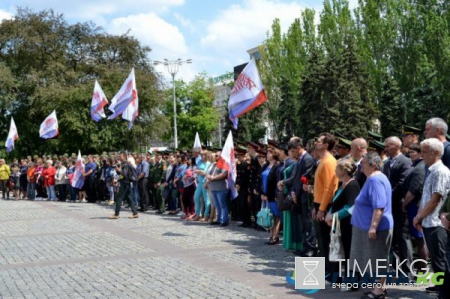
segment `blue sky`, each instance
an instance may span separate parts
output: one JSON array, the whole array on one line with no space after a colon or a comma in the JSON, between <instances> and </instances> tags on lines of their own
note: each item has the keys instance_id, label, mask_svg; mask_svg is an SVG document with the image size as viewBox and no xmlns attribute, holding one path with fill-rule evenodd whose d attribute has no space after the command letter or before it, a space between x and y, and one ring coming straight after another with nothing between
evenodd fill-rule
<instances>
[{"instance_id":1,"label":"blue sky","mask_svg":"<svg viewBox=\"0 0 450 299\"><path fill-rule=\"evenodd\" d=\"M322 8L322 1L240 0L80 0L72 1L50 0L0 0L0 19L13 17L17 6L30 8L35 11L51 8L57 12L64 14L69 23L92 21L96 24L102 26L108 33L121 34L131 29L130 34L134 36L143 44L152 48L150 55L150 60L177 59L192 59L193 63L189 65L183 65L177 77L186 80L190 80L198 73L204 71L210 76L214 77L232 71L234 66L248 61L249 57L246 51L263 42L274 18L279 17L282 27L285 31L295 18L299 17L302 10L306 7L318 9ZM157 66L157 70L167 78L167 73L163 66Z\"/></svg>"}]
</instances>

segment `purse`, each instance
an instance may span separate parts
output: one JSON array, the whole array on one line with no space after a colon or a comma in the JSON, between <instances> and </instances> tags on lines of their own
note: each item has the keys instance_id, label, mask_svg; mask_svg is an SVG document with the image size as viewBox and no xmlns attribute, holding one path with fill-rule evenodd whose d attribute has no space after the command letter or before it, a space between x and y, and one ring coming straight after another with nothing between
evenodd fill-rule
<instances>
[{"instance_id":1,"label":"purse","mask_svg":"<svg viewBox=\"0 0 450 299\"><path fill-rule=\"evenodd\" d=\"M264 202L266 201L263 201L261 206L261 210L257 213L257 224L267 230L273 227L274 225L274 218L272 213L269 207L269 204L265 205Z\"/></svg>"},{"instance_id":2,"label":"purse","mask_svg":"<svg viewBox=\"0 0 450 299\"><path fill-rule=\"evenodd\" d=\"M334 213L333 216L332 225L330 235L330 242L329 261L335 262L339 260L345 259L345 254L341 238L340 220L338 218L338 213Z\"/></svg>"},{"instance_id":3,"label":"purse","mask_svg":"<svg viewBox=\"0 0 450 299\"><path fill-rule=\"evenodd\" d=\"M283 192L280 191L277 195L277 200L278 210L280 211L284 211L291 210L293 203L292 199L290 195L284 196Z\"/></svg>"}]
</instances>

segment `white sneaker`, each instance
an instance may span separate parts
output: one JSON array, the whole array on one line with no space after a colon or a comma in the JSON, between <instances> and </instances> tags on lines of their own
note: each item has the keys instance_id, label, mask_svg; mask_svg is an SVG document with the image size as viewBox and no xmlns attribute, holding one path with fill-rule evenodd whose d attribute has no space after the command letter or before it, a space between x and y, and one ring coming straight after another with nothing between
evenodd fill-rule
<instances>
[{"instance_id":1,"label":"white sneaker","mask_svg":"<svg viewBox=\"0 0 450 299\"><path fill-rule=\"evenodd\" d=\"M185 213L181 211L182 212L180 212L177 214L175 215L178 216L183 217L187 215Z\"/></svg>"}]
</instances>

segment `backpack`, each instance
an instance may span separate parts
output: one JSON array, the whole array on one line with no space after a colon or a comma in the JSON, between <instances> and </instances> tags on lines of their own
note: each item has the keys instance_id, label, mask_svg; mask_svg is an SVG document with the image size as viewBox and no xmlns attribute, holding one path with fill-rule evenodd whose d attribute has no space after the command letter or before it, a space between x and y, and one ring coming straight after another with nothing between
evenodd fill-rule
<instances>
[{"instance_id":1,"label":"backpack","mask_svg":"<svg viewBox=\"0 0 450 299\"><path fill-rule=\"evenodd\" d=\"M133 182L137 181L137 174L136 169L129 164L127 164L125 168L124 166L124 176L128 181Z\"/></svg>"}]
</instances>

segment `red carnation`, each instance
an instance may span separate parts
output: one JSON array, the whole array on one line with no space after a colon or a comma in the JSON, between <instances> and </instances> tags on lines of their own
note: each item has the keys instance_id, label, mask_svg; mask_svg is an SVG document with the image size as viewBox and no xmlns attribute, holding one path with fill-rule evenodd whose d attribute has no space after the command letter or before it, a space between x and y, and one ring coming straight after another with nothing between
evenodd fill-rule
<instances>
[{"instance_id":1,"label":"red carnation","mask_svg":"<svg viewBox=\"0 0 450 299\"><path fill-rule=\"evenodd\" d=\"M302 176L301 179L302 184L307 185L309 184L309 180L306 178L308 177Z\"/></svg>"}]
</instances>

